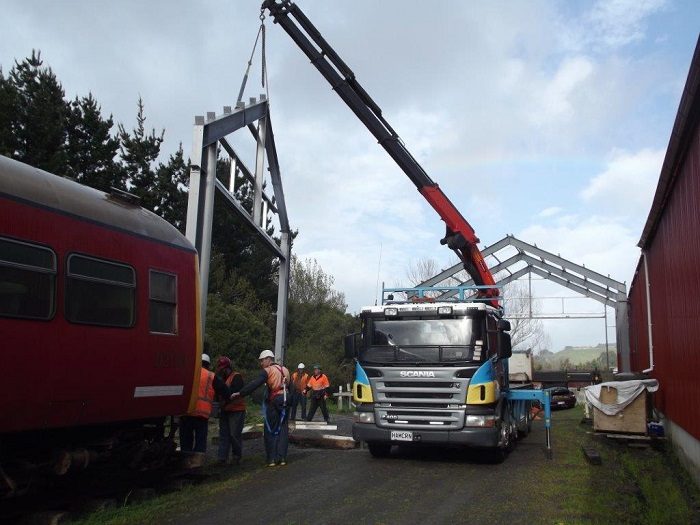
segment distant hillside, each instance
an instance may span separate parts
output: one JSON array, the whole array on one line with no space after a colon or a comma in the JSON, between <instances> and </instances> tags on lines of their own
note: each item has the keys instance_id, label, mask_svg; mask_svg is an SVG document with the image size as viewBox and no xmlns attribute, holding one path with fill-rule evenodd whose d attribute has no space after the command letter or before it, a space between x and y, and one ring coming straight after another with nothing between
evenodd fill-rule
<instances>
[{"instance_id":1,"label":"distant hillside","mask_svg":"<svg viewBox=\"0 0 700 525\"><path fill-rule=\"evenodd\" d=\"M545 350L541 351L534 356L534 361L535 369L540 370L586 369L591 369L596 368L604 370L606 366L605 351L605 344L599 344L593 347L587 346L576 347L568 346L560 351L555 353ZM609 344L609 360L611 368L616 366L617 361L615 345Z\"/></svg>"}]
</instances>

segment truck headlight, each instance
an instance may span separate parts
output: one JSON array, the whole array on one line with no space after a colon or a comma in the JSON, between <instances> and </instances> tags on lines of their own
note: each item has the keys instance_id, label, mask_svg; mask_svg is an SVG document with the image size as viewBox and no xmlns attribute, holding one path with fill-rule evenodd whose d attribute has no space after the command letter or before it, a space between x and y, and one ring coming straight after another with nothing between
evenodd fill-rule
<instances>
[{"instance_id":1,"label":"truck headlight","mask_svg":"<svg viewBox=\"0 0 700 525\"><path fill-rule=\"evenodd\" d=\"M474 427L491 428L495 426L495 416L491 415L466 415L465 426L470 427Z\"/></svg>"},{"instance_id":2,"label":"truck headlight","mask_svg":"<svg viewBox=\"0 0 700 525\"><path fill-rule=\"evenodd\" d=\"M375 420L374 416L374 412L354 412L354 422L357 423L370 424L374 424Z\"/></svg>"}]
</instances>

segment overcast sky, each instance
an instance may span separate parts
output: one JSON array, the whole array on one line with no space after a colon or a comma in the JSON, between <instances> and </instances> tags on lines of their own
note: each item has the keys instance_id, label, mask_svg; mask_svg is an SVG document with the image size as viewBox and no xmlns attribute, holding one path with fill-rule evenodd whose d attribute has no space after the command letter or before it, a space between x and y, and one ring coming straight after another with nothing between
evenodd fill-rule
<instances>
[{"instance_id":1,"label":"overcast sky","mask_svg":"<svg viewBox=\"0 0 700 525\"><path fill-rule=\"evenodd\" d=\"M619 280L630 282L640 253L636 245L646 219L700 27L700 4L693 0L613 0L594 2L529 1L525 2L325 1L299 0L299 5L350 67L421 164L472 224L485 246L510 234ZM5 72L36 48L56 73L69 98L92 92L106 113L129 128L134 126L138 96L144 99L148 126L166 130L163 153L175 152L179 142L190 152L193 117L234 103L259 24L258 1L52 1L4 0L0 22L0 64ZM346 296L351 312L375 301L377 283L405 284L408 262L430 257L446 268L455 260L438 242L445 230L437 216L281 28L268 21L267 60L272 117L291 225L300 231L294 249L299 258L316 258ZM546 322L552 348L603 342L603 320ZM259 53L245 97L261 94ZM584 303L571 308L601 312L601 307ZM545 286L540 295L571 295ZM252 167L253 148L240 151Z\"/></svg>"}]
</instances>

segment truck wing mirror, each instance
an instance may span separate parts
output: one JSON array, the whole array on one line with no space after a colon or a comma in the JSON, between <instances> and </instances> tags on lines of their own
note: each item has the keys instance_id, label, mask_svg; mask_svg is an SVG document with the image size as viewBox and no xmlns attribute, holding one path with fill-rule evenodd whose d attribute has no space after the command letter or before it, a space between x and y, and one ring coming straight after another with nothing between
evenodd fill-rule
<instances>
[{"instance_id":1,"label":"truck wing mirror","mask_svg":"<svg viewBox=\"0 0 700 525\"><path fill-rule=\"evenodd\" d=\"M511 335L503 331L499 331L498 336L498 359L503 359L510 358L512 355Z\"/></svg>"},{"instance_id":2,"label":"truck wing mirror","mask_svg":"<svg viewBox=\"0 0 700 525\"><path fill-rule=\"evenodd\" d=\"M356 344L356 340L357 332L352 334L349 334L344 337L345 357L349 359L355 358L357 353Z\"/></svg>"}]
</instances>

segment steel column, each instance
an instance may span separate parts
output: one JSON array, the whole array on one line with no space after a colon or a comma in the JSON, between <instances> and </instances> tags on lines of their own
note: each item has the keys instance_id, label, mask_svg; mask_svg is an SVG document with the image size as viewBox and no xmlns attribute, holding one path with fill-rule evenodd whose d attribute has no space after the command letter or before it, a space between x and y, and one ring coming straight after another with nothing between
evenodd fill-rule
<instances>
[{"instance_id":1,"label":"steel column","mask_svg":"<svg viewBox=\"0 0 700 525\"><path fill-rule=\"evenodd\" d=\"M262 198L264 178L266 127L266 115L258 121L257 147L256 154L255 181L254 188L254 195L253 218L255 222L263 227L264 219L262 216L263 211L262 202Z\"/></svg>"},{"instance_id":2,"label":"steel column","mask_svg":"<svg viewBox=\"0 0 700 525\"><path fill-rule=\"evenodd\" d=\"M289 232L281 232L281 247L284 257L280 259L279 272L277 314L276 323L275 356L277 363L284 363L286 355L287 315L288 292L291 262L291 236Z\"/></svg>"}]
</instances>

